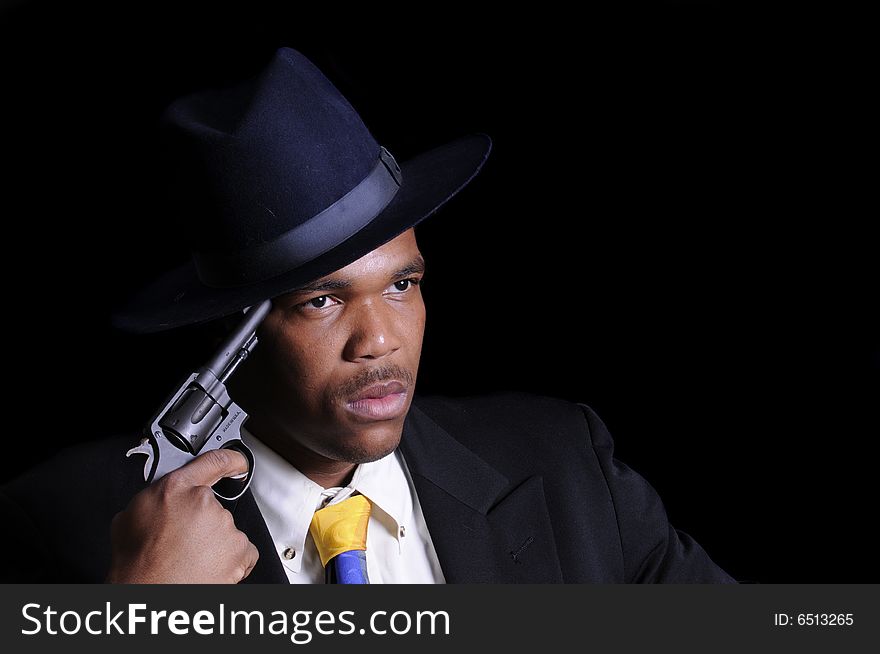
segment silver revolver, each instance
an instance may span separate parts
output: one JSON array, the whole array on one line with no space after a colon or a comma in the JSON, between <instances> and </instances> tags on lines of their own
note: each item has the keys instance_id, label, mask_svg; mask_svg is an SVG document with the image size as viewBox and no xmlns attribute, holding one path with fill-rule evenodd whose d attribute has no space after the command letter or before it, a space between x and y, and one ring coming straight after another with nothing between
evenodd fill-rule
<instances>
[{"instance_id":1,"label":"silver revolver","mask_svg":"<svg viewBox=\"0 0 880 654\"><path fill-rule=\"evenodd\" d=\"M150 483L179 468L203 452L223 448L235 449L243 454L248 462L248 473L222 479L211 488L218 497L228 500L238 499L248 488L254 472L254 457L249 448L242 442L240 429L248 416L229 396L226 383L240 363L246 359L258 342L256 330L271 308L271 301L267 300L248 309L244 319L207 364L189 376L152 419L149 424L149 435L144 437L138 445L127 452L127 457L133 454L145 454L147 458L144 469L144 480Z\"/></svg>"}]
</instances>

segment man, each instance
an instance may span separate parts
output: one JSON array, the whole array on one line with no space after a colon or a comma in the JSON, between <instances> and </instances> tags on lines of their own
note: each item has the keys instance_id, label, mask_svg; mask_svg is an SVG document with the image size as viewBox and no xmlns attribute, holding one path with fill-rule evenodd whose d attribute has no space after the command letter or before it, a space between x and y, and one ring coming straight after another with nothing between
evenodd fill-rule
<instances>
[{"instance_id":1,"label":"man","mask_svg":"<svg viewBox=\"0 0 880 654\"><path fill-rule=\"evenodd\" d=\"M189 96L172 105L166 115L169 143L180 165L180 211L195 235L193 263L164 276L138 296L118 317L119 326L144 333L230 316L271 297L272 308L258 329L259 345L230 381L230 394L250 416L242 435L256 457L250 489L236 501L221 503L210 489L218 480L249 472L246 458L231 450L211 451L146 486L141 461L123 456L135 441L129 437L73 448L4 487L0 499L8 527L5 578L25 580L140 582L323 582L330 569L319 518L359 497L363 574L371 583L422 582L735 582L688 536L669 526L661 501L647 482L613 458L612 440L598 416L587 406L518 393L460 400L414 396L426 314L419 286L427 270L413 228L473 179L490 152L490 141L481 135L461 139L400 164L374 140L353 109L325 77L298 52L282 48L260 78L234 88Z\"/></svg>"}]
</instances>

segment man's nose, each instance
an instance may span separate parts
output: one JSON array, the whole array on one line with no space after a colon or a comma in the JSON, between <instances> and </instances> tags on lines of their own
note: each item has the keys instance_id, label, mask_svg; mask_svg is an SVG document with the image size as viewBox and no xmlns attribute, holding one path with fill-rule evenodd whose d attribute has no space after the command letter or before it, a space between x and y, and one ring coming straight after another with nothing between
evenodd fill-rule
<instances>
[{"instance_id":1,"label":"man's nose","mask_svg":"<svg viewBox=\"0 0 880 654\"><path fill-rule=\"evenodd\" d=\"M393 311L382 303L369 302L362 306L355 316L351 335L346 345L344 356L348 361L356 361L364 359L376 359L389 355L400 348L400 342L394 318Z\"/></svg>"}]
</instances>

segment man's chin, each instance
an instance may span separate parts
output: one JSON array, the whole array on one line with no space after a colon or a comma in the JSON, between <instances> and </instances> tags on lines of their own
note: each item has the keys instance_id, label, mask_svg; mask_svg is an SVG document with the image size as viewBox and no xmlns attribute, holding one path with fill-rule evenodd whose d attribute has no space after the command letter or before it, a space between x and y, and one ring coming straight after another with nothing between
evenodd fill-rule
<instances>
[{"instance_id":1,"label":"man's chin","mask_svg":"<svg viewBox=\"0 0 880 654\"><path fill-rule=\"evenodd\" d=\"M332 452L325 453L335 460L358 464L367 463L381 459L394 451L399 444L402 434L402 421L389 421L379 424L373 424L366 428L362 424L351 430L351 436L335 443Z\"/></svg>"}]
</instances>

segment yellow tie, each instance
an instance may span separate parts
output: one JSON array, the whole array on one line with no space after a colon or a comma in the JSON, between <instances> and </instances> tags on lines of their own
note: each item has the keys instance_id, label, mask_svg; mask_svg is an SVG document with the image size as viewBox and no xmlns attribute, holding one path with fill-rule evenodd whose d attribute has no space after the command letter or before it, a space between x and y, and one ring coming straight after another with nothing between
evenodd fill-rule
<instances>
[{"instance_id":1,"label":"yellow tie","mask_svg":"<svg viewBox=\"0 0 880 654\"><path fill-rule=\"evenodd\" d=\"M369 584L366 568L366 547L367 533L371 504L364 495L353 495L345 500L316 511L310 525L310 530L326 572L328 583L352 584Z\"/></svg>"}]
</instances>

